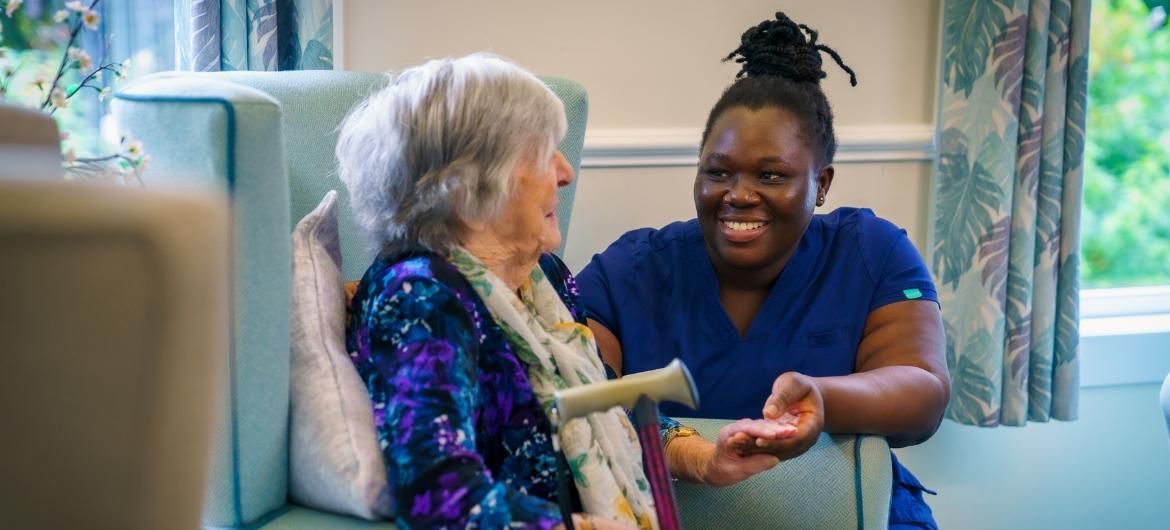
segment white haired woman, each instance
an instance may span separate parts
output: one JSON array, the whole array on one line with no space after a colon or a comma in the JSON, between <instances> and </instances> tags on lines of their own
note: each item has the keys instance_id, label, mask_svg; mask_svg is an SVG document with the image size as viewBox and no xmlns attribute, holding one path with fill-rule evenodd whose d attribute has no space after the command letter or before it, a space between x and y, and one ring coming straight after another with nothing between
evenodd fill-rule
<instances>
[{"instance_id":1,"label":"white haired woman","mask_svg":"<svg viewBox=\"0 0 1170 530\"><path fill-rule=\"evenodd\" d=\"M357 106L343 123L337 149L341 177L349 190L356 219L379 253L359 285L351 307L346 344L374 402L376 424L401 527L559 528L563 523L557 500L556 460L546 408L555 389L601 381L607 376L579 305L574 280L562 262L550 253L561 241L556 215L557 189L573 180L572 168L555 147L567 128L560 100L530 72L500 58L479 54L463 58L438 60L404 71L387 87ZM580 528L656 527L652 497L637 484L646 484L638 444L625 414L616 409L567 422L561 429L563 447L573 472L574 523ZM771 467L779 461L772 455L747 455L746 445L758 437L779 438L792 433L764 422L744 420L726 428L714 445L696 436L675 438L666 448L673 472L682 479L727 485Z\"/></svg>"}]
</instances>

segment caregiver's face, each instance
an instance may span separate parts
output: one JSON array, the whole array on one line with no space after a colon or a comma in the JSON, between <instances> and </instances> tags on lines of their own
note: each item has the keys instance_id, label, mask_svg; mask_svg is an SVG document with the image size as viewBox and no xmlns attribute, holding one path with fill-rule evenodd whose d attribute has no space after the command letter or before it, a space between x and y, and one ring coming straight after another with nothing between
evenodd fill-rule
<instances>
[{"instance_id":1,"label":"caregiver's face","mask_svg":"<svg viewBox=\"0 0 1170 530\"><path fill-rule=\"evenodd\" d=\"M733 107L724 111L713 124L701 153L694 189L695 204L702 233L712 260L734 269L757 270L787 259L800 240L812 217L818 194L826 193L832 174L831 165L819 171L816 154L801 133L800 124L788 111L773 107L765 107L755 110L744 107Z\"/></svg>"}]
</instances>

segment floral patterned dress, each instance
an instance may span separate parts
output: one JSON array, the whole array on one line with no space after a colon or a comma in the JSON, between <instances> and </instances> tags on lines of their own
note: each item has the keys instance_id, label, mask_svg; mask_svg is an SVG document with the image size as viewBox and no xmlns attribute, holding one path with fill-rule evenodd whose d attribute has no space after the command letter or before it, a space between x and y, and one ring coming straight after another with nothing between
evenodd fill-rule
<instances>
[{"instance_id":1,"label":"floral patterned dress","mask_svg":"<svg viewBox=\"0 0 1170 530\"><path fill-rule=\"evenodd\" d=\"M471 286L450 263L434 254L376 259L357 288L347 329L347 349L371 396L379 440L394 493L398 525L403 528L481 527L551 528L562 522L557 501L556 461L550 438L550 424L528 381L527 370ZM562 262L551 254L543 256L539 264L576 320L583 323L575 282Z\"/></svg>"}]
</instances>

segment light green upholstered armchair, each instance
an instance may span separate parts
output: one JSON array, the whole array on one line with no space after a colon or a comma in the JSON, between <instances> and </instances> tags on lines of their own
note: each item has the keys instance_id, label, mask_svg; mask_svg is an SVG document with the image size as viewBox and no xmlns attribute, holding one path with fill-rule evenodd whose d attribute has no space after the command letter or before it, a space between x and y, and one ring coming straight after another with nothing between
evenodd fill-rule
<instances>
[{"instance_id":1,"label":"light green upholstered armchair","mask_svg":"<svg viewBox=\"0 0 1170 530\"><path fill-rule=\"evenodd\" d=\"M370 262L349 215L348 199L336 173L334 153L337 126L354 103L386 83L383 75L333 71L305 71L272 73L170 73L147 76L117 94L113 109L121 126L144 143L153 160L145 181L148 186L193 186L218 189L230 194L233 211L233 273L232 338L223 355L228 356L230 395L216 436L203 522L205 528L394 528L389 522L370 522L328 514L288 504L289 332L291 276L290 235L293 224L316 206L327 190L338 189L341 200L339 219L345 279L359 279ZM678 494L683 523L692 528L884 528L888 511L891 475L888 445L879 437L824 436L809 453L741 485L720 489L680 484ZM546 78L565 105L570 127L560 148L576 170L579 166L588 104L582 86L567 80ZM562 233L567 233L576 183L561 190L559 211ZM711 437L724 422L709 420L688 421ZM603 208L607 206L578 204L577 208Z\"/></svg>"}]
</instances>

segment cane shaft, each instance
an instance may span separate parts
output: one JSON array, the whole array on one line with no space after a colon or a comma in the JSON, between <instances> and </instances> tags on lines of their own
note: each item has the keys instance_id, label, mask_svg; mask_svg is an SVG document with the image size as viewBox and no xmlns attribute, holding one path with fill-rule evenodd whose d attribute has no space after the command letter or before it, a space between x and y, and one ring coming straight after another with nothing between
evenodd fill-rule
<instances>
[{"instance_id":1,"label":"cane shaft","mask_svg":"<svg viewBox=\"0 0 1170 530\"><path fill-rule=\"evenodd\" d=\"M657 405L654 401L643 395L636 402L634 413L636 428L642 450L644 467L651 489L656 508L660 530L680 530L672 481L667 466L660 433Z\"/></svg>"}]
</instances>

